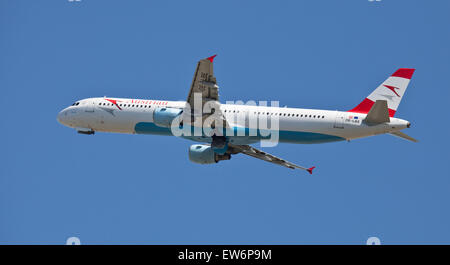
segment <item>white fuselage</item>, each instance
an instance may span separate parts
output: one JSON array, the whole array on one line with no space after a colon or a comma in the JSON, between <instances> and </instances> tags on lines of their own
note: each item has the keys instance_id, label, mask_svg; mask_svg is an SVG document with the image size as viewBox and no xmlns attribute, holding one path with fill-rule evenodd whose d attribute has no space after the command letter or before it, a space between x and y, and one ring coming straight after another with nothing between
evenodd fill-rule
<instances>
[{"instance_id":1,"label":"white fuselage","mask_svg":"<svg viewBox=\"0 0 450 265\"><path fill-rule=\"evenodd\" d=\"M363 121L367 114L337 111L294 108L290 108L221 104L221 111L230 125L236 128L247 129L253 126L248 122L253 118L258 119L264 116L278 118L279 142L300 143L320 143L354 139L359 138L398 131L410 126L408 121L396 118L390 118L390 122L370 126ZM184 109L186 101L169 101L114 98L89 98L78 101L58 114L58 122L81 131L113 132L134 134L138 133L142 134L173 135L168 128L160 127L154 124L154 111L160 108L167 108ZM243 144L250 144L258 141L263 138L258 136L250 137L246 135L241 136L237 135L230 138L232 143ZM199 136L184 137L192 140L202 142L210 142L212 138L203 135Z\"/></svg>"}]
</instances>

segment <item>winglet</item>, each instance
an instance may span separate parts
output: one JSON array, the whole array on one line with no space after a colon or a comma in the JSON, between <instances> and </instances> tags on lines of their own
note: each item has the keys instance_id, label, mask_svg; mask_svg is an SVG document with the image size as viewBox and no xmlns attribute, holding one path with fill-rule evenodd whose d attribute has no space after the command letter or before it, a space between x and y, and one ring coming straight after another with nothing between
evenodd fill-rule
<instances>
[{"instance_id":1,"label":"winglet","mask_svg":"<svg viewBox=\"0 0 450 265\"><path fill-rule=\"evenodd\" d=\"M218 55L216 54L210 57L206 58L207 59L212 63L213 63L214 58Z\"/></svg>"},{"instance_id":2,"label":"winglet","mask_svg":"<svg viewBox=\"0 0 450 265\"><path fill-rule=\"evenodd\" d=\"M312 167L306 170L310 173L311 175L314 168L315 170L315 166Z\"/></svg>"}]
</instances>

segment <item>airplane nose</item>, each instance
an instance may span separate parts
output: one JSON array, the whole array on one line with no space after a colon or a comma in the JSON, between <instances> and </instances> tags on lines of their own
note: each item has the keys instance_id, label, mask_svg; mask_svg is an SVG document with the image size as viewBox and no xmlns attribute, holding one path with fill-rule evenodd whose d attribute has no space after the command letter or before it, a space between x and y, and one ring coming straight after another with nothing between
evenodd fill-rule
<instances>
[{"instance_id":1,"label":"airplane nose","mask_svg":"<svg viewBox=\"0 0 450 265\"><path fill-rule=\"evenodd\" d=\"M61 111L60 111L57 116L57 121L62 124L65 125L65 115L66 117L65 109Z\"/></svg>"}]
</instances>

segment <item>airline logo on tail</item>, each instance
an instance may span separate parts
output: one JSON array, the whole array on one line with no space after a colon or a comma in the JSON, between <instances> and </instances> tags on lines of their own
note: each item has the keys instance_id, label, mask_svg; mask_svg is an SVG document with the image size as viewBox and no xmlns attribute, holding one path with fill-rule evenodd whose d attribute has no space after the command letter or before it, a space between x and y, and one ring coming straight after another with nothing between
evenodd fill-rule
<instances>
[{"instance_id":1,"label":"airline logo on tail","mask_svg":"<svg viewBox=\"0 0 450 265\"><path fill-rule=\"evenodd\" d=\"M388 78L379 86L366 98L357 106L348 112L353 112L367 114L371 109L374 104L377 100L386 100L389 114L389 117L393 117L395 114L412 76L415 70L411 68L400 68L395 72ZM396 95L386 95L386 88Z\"/></svg>"},{"instance_id":2,"label":"airline logo on tail","mask_svg":"<svg viewBox=\"0 0 450 265\"><path fill-rule=\"evenodd\" d=\"M398 87L387 85L383 85L387 88L390 89L393 93L399 97L401 96L394 90L396 89L400 89Z\"/></svg>"}]
</instances>

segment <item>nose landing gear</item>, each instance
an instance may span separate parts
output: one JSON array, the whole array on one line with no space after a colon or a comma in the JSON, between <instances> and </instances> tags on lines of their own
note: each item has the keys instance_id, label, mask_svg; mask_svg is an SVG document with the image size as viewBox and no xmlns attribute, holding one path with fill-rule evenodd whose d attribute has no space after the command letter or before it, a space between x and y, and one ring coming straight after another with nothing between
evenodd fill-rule
<instances>
[{"instance_id":1,"label":"nose landing gear","mask_svg":"<svg viewBox=\"0 0 450 265\"><path fill-rule=\"evenodd\" d=\"M95 133L95 131L91 129L77 129L77 132L80 134L90 135L94 135Z\"/></svg>"}]
</instances>

